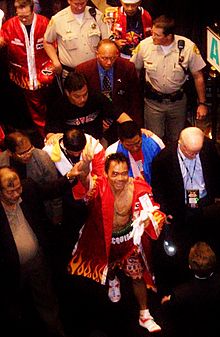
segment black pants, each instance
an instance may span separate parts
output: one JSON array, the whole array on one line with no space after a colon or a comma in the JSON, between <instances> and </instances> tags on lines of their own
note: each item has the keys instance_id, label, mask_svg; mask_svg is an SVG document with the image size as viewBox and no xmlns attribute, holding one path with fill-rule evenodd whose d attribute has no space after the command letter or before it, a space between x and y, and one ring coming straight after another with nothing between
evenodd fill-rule
<instances>
[{"instance_id":1,"label":"black pants","mask_svg":"<svg viewBox=\"0 0 220 337\"><path fill-rule=\"evenodd\" d=\"M33 336L38 332L42 337L58 337L65 336L59 316L59 312L58 301L52 284L50 272L44 254L40 248L36 255L24 265L21 266L20 290L17 297L10 298L9 296L5 313L6 332L7 330L10 337L10 333L20 331L22 335L26 333Z\"/></svg>"}]
</instances>

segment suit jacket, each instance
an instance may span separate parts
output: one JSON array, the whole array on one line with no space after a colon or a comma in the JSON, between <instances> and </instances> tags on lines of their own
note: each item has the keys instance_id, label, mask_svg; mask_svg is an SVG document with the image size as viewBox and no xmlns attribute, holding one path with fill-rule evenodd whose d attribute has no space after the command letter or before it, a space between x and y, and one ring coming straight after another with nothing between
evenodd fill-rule
<instances>
[{"instance_id":1,"label":"suit jacket","mask_svg":"<svg viewBox=\"0 0 220 337\"><path fill-rule=\"evenodd\" d=\"M27 179L21 183L23 190L21 196L22 201L20 204L21 208L26 219L37 237L40 247L43 247L45 252L48 252L49 244L48 246L47 235L48 221L42 200L60 196L70 188L71 190L71 185L66 177L62 177L51 184L40 186L31 179ZM6 214L0 201L0 265L1 271L0 288L4 295L14 301L17 297L19 292L20 268L20 264L18 252Z\"/></svg>"},{"instance_id":2,"label":"suit jacket","mask_svg":"<svg viewBox=\"0 0 220 337\"><path fill-rule=\"evenodd\" d=\"M167 214L171 214L175 217L174 221L178 221L182 222L185 216L185 196L184 185L177 153L177 141L175 144L169 145L162 150L154 159L152 163L152 179L151 183L155 201L161 205L161 210ZM220 176L219 172L220 167L219 156L213 142L209 139L205 137L204 144L199 154L200 158L207 192L207 197L210 204L214 202L214 198L220 194L220 182L219 184Z\"/></svg>"},{"instance_id":3,"label":"suit jacket","mask_svg":"<svg viewBox=\"0 0 220 337\"><path fill-rule=\"evenodd\" d=\"M143 126L143 108L141 92L140 85L136 70L133 64L129 60L118 57L115 62L113 66L113 84L112 101L114 106L120 113L125 112L134 120L140 125L138 126ZM82 63L77 66L76 70L84 74L87 79L89 87L94 91L101 91L101 83L98 70L97 59L95 58L88 61Z\"/></svg>"},{"instance_id":4,"label":"suit jacket","mask_svg":"<svg viewBox=\"0 0 220 337\"><path fill-rule=\"evenodd\" d=\"M205 279L198 279L194 277L190 280L174 288L171 293L171 300L163 304L163 311L164 316L163 318L166 323L164 327L165 336L174 337L181 337L185 336L190 337L196 336L205 337L207 336L212 337L217 337L219 334L219 328L218 313L215 308L220 306L220 277L219 273L215 273Z\"/></svg>"}]
</instances>

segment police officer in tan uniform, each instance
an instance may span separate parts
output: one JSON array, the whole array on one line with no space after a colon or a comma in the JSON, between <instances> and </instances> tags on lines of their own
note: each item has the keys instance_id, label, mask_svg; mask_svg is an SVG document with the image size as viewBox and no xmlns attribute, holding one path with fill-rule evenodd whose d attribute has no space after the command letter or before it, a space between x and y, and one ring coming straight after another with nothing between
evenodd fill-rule
<instances>
[{"instance_id":1,"label":"police officer in tan uniform","mask_svg":"<svg viewBox=\"0 0 220 337\"><path fill-rule=\"evenodd\" d=\"M201 120L206 116L208 109L206 102L205 82L202 70L206 65L196 45L190 40L182 36L174 34L174 30L175 24L173 19L162 15L154 20L152 30L152 36L142 40L135 50L131 60L135 65L138 71L144 68L145 72L145 106L144 113L145 127L151 130L166 142L177 141L180 132L185 126L187 111L187 98L183 90L183 86L187 79L190 71L193 78L197 96L197 103L196 119Z\"/></svg>"},{"instance_id":2,"label":"police officer in tan uniform","mask_svg":"<svg viewBox=\"0 0 220 337\"><path fill-rule=\"evenodd\" d=\"M45 33L44 42L44 47L48 55L51 59L55 67L56 73L60 75L63 70L63 77L66 77L69 70L75 68L80 63L95 57L96 48L99 41L104 38L108 38L110 34L107 24L103 22L103 14L97 9L87 6L87 0L68 0L69 6L60 11L52 17Z\"/></svg>"}]
</instances>

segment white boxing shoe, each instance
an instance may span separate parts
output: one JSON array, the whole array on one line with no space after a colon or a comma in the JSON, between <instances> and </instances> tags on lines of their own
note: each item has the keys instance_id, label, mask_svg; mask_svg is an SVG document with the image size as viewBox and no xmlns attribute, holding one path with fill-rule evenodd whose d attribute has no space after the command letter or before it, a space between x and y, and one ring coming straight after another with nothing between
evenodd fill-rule
<instances>
[{"instance_id":1,"label":"white boxing shoe","mask_svg":"<svg viewBox=\"0 0 220 337\"><path fill-rule=\"evenodd\" d=\"M114 280L109 280L109 283L108 296L112 302L116 303L117 302L121 299L120 284L120 282L117 276L115 276Z\"/></svg>"},{"instance_id":2,"label":"white boxing shoe","mask_svg":"<svg viewBox=\"0 0 220 337\"><path fill-rule=\"evenodd\" d=\"M144 309L146 310L140 310L139 322L140 326L141 326L145 328L150 332L157 332L161 331L161 327L155 322L153 318L150 314L148 309Z\"/></svg>"}]
</instances>

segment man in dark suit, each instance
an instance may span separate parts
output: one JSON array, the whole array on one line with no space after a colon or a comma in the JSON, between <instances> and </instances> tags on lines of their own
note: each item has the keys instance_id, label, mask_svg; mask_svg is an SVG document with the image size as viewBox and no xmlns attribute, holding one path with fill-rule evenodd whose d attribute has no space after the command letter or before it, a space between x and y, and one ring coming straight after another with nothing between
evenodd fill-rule
<instances>
[{"instance_id":1,"label":"man in dark suit","mask_svg":"<svg viewBox=\"0 0 220 337\"><path fill-rule=\"evenodd\" d=\"M215 308L220 306L220 276L216 268L216 257L215 253L209 245L205 242L198 242L191 247L188 258L189 266L191 273L191 277L188 282L182 283L175 287L169 295L162 298L163 312L164 330L165 336L174 337L189 337L193 336L208 337L217 337L219 334L219 328L218 313Z\"/></svg>"},{"instance_id":2,"label":"man in dark suit","mask_svg":"<svg viewBox=\"0 0 220 337\"><path fill-rule=\"evenodd\" d=\"M58 302L51 281L51 275L48 263L48 243L46 238L48 223L42 199L45 198L56 197L71 187L69 180L75 179L79 165L77 163L66 175L53 182L53 185L41 187L31 179L22 182L14 169L7 167L0 168L0 257L1 279L0 277L1 307L0 322L7 337L19 332L23 335L24 331L29 331L29 335L33 333L37 327L30 324L28 320L24 320L24 312L31 310L31 306L24 310L24 304L31 303L41 319L43 330L38 334L47 337L63 337L65 336L59 316ZM24 301L28 298L28 302Z\"/></svg>"},{"instance_id":3,"label":"man in dark suit","mask_svg":"<svg viewBox=\"0 0 220 337\"><path fill-rule=\"evenodd\" d=\"M185 270L188 270L187 255L190 246L195 242L199 240L205 240L214 245L219 246L218 237L218 226L220 211L219 205L216 201L220 194L220 162L218 153L214 143L209 139L205 137L203 131L196 127L187 127L180 133L179 140L163 149L155 158L152 163L152 178L151 182L155 200L160 204L161 208L166 214L170 214L172 218L171 224L166 229L164 233L167 237L169 229L169 236L177 246L177 252L175 257L167 258L168 265L172 262L176 261L176 267L182 268L182 274L186 277ZM163 252L162 236L158 248ZM166 265L163 264L165 274L169 274ZM180 259L184 263L185 271L180 262ZM158 269L162 272L161 268L158 264Z\"/></svg>"},{"instance_id":4,"label":"man in dark suit","mask_svg":"<svg viewBox=\"0 0 220 337\"><path fill-rule=\"evenodd\" d=\"M90 89L96 92L100 91L104 92L103 83L104 76L107 74L109 78L111 87L111 91L107 96L109 97L117 111L121 113L126 112L141 128L143 125L143 109L140 85L136 70L132 63L128 60L124 59L120 57L118 48L114 41L108 39L104 39L99 42L97 49L96 58L87 61L80 64L76 67L76 71L83 73L87 79L88 84ZM108 132L111 135L113 127L111 127ZM117 141L117 136L110 142Z\"/></svg>"}]
</instances>

